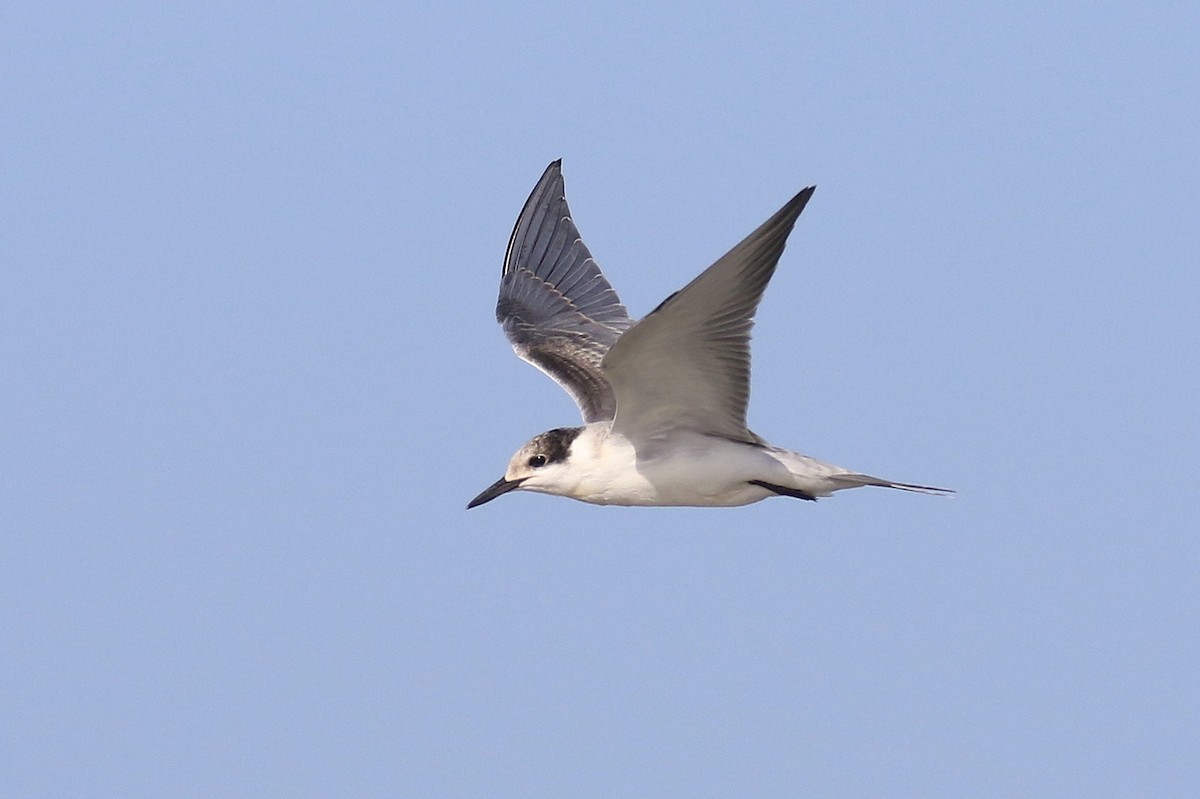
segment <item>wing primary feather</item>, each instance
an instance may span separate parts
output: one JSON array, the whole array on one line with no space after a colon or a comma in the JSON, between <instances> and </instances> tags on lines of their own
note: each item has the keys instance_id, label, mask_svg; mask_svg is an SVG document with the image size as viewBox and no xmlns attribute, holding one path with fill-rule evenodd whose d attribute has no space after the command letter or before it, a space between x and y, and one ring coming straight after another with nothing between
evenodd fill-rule
<instances>
[{"instance_id":1,"label":"wing primary feather","mask_svg":"<svg viewBox=\"0 0 1200 799\"><path fill-rule=\"evenodd\" d=\"M750 365L749 341L754 315L795 223L816 187L801 191L747 237L677 293L668 297L650 314L628 330L604 357L601 368L613 387L618 408L613 428L635 440L646 440L671 429L685 428L751 443L762 443L746 426Z\"/></svg>"},{"instance_id":2,"label":"wing primary feather","mask_svg":"<svg viewBox=\"0 0 1200 799\"><path fill-rule=\"evenodd\" d=\"M612 419L616 408L611 386L600 371L600 360L621 334L632 325L625 308L591 256L574 223L565 196L560 159L548 166L527 200L515 224L506 249L496 313L496 317L517 354L556 380L575 399L585 423Z\"/></svg>"}]
</instances>

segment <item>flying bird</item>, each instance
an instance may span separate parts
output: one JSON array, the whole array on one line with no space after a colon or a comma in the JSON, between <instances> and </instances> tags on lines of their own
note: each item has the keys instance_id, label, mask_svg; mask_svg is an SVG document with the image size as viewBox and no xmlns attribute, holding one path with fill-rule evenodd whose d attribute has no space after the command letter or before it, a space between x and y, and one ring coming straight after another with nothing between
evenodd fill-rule
<instances>
[{"instance_id":1,"label":"flying bird","mask_svg":"<svg viewBox=\"0 0 1200 799\"><path fill-rule=\"evenodd\" d=\"M805 188L740 243L638 322L632 320L580 237L566 201L560 160L550 164L526 201L511 235L504 261L496 316L517 355L550 376L572 396L581 411L583 426L550 429L527 442L512 457L503 476L468 503L468 510L515 490L546 493L602 505L657 506L742 506L777 495L812 501L846 488L877 486L938 495L954 493L948 489L892 481L856 472L772 445L747 428L746 413L749 395L749 338L755 312L796 221L816 187Z\"/></svg>"}]
</instances>

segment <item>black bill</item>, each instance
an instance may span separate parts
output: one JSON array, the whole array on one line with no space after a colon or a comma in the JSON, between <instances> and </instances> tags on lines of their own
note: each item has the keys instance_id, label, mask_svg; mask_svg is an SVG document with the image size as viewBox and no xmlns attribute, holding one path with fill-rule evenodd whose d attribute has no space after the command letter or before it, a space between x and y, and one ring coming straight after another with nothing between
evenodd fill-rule
<instances>
[{"instance_id":1,"label":"black bill","mask_svg":"<svg viewBox=\"0 0 1200 799\"><path fill-rule=\"evenodd\" d=\"M502 478L490 486L467 504L467 510L483 504L518 488L524 480L522 479L509 481L502 477Z\"/></svg>"}]
</instances>

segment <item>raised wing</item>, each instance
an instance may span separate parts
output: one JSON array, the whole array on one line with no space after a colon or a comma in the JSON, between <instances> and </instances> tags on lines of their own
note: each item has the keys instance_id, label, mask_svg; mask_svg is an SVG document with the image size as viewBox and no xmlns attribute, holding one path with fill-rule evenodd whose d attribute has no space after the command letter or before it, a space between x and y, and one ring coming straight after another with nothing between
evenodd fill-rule
<instances>
[{"instance_id":1,"label":"raised wing","mask_svg":"<svg viewBox=\"0 0 1200 799\"><path fill-rule=\"evenodd\" d=\"M613 429L638 442L672 430L682 428L752 443L763 443L746 426L745 418L749 395L749 336L756 308L781 256L787 237L816 187L807 188L799 193L753 233L625 333L602 360L603 372L613 386L618 406Z\"/></svg>"},{"instance_id":2,"label":"raised wing","mask_svg":"<svg viewBox=\"0 0 1200 799\"><path fill-rule=\"evenodd\" d=\"M533 190L514 227L505 258L496 315L516 353L558 382L575 399L585 423L613 419L616 407L612 388L600 369L601 359L623 332L634 324L582 241L566 203L560 160L550 164Z\"/></svg>"}]
</instances>

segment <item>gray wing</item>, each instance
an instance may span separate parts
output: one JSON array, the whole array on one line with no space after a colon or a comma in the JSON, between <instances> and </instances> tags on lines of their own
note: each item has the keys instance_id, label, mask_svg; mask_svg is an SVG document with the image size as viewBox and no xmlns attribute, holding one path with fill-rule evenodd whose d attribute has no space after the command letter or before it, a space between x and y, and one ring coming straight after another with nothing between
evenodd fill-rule
<instances>
[{"instance_id":1,"label":"gray wing","mask_svg":"<svg viewBox=\"0 0 1200 799\"><path fill-rule=\"evenodd\" d=\"M585 423L613 419L616 407L612 388L600 369L601 358L633 322L579 236L566 201L560 160L550 164L533 190L514 227L505 257L496 315L516 353L558 382L575 399Z\"/></svg>"},{"instance_id":2,"label":"gray wing","mask_svg":"<svg viewBox=\"0 0 1200 799\"><path fill-rule=\"evenodd\" d=\"M801 191L757 230L625 333L603 359L603 372L614 388L618 409L612 429L640 442L674 429L684 428L741 441L762 443L746 426L745 418L749 395L749 336L756 308L781 256L787 237L816 187Z\"/></svg>"}]
</instances>

